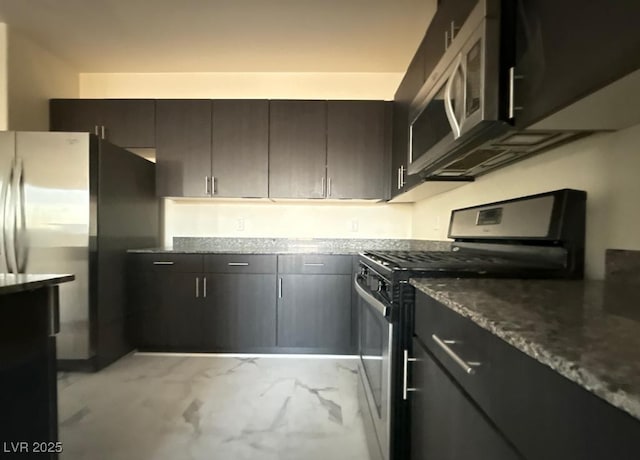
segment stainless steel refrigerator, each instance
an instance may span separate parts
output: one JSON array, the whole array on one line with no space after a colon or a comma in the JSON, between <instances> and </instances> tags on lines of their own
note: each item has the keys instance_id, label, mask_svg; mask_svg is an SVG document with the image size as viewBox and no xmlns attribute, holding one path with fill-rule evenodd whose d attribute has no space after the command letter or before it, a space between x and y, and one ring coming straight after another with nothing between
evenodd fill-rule
<instances>
[{"instance_id":1,"label":"stainless steel refrigerator","mask_svg":"<svg viewBox=\"0 0 640 460\"><path fill-rule=\"evenodd\" d=\"M69 370L102 368L131 350L126 337L126 278L125 261L127 248L151 247L159 243L158 202L155 196L155 164L88 133L18 132L0 132L0 211L2 218L0 269L5 273L74 273L76 281L60 285L60 331L57 338L58 369Z\"/></svg>"}]
</instances>

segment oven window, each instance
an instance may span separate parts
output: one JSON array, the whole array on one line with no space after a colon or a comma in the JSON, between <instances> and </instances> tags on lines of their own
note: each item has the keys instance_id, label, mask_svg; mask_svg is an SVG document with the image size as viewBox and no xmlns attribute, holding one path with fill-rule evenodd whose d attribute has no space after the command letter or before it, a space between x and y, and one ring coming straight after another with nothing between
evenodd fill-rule
<instances>
[{"instance_id":1,"label":"oven window","mask_svg":"<svg viewBox=\"0 0 640 460\"><path fill-rule=\"evenodd\" d=\"M360 320L360 353L363 366L365 370L366 378L375 402L376 407L379 417L382 412L383 388L383 380L384 376L383 367L383 358L385 357L388 340L388 322L378 313L363 300L359 298Z\"/></svg>"},{"instance_id":2,"label":"oven window","mask_svg":"<svg viewBox=\"0 0 640 460\"><path fill-rule=\"evenodd\" d=\"M446 137L452 134L452 129L447 117L445 109L445 92L446 82L428 104L412 124L411 143L412 161L416 160Z\"/></svg>"}]
</instances>

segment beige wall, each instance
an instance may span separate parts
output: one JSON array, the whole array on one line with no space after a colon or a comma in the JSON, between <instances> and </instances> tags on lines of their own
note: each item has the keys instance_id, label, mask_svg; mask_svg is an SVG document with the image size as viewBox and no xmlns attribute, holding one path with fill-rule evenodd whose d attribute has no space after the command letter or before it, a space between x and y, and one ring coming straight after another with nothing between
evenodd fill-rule
<instances>
[{"instance_id":1,"label":"beige wall","mask_svg":"<svg viewBox=\"0 0 640 460\"><path fill-rule=\"evenodd\" d=\"M165 245L171 246L173 236L246 237L338 238L410 238L412 213L412 204L406 204L321 203L315 202L252 202L236 201L232 202L204 201L183 201L165 200Z\"/></svg>"},{"instance_id":2,"label":"beige wall","mask_svg":"<svg viewBox=\"0 0 640 460\"><path fill-rule=\"evenodd\" d=\"M10 28L8 39L8 129L16 130L45 131L49 129L49 98L78 97L79 84L78 73L69 65L37 44Z\"/></svg>"},{"instance_id":3,"label":"beige wall","mask_svg":"<svg viewBox=\"0 0 640 460\"><path fill-rule=\"evenodd\" d=\"M7 49L8 45L7 40L7 25L4 23L0 23L0 130L8 130L8 103L7 80L7 68L8 64L7 59Z\"/></svg>"},{"instance_id":4,"label":"beige wall","mask_svg":"<svg viewBox=\"0 0 640 460\"><path fill-rule=\"evenodd\" d=\"M403 73L278 73L257 72L251 73L80 73L80 97L85 98L260 98L283 99L375 99L392 100Z\"/></svg>"},{"instance_id":5,"label":"beige wall","mask_svg":"<svg viewBox=\"0 0 640 460\"><path fill-rule=\"evenodd\" d=\"M593 279L602 279L604 275L604 252L606 248L640 249L640 150L640 124L622 131L596 135L561 147L481 177L475 182L441 195L435 196L415 204L413 218L412 237L422 239L445 239L450 211L456 208L561 188L575 188L587 191L586 277Z\"/></svg>"}]
</instances>

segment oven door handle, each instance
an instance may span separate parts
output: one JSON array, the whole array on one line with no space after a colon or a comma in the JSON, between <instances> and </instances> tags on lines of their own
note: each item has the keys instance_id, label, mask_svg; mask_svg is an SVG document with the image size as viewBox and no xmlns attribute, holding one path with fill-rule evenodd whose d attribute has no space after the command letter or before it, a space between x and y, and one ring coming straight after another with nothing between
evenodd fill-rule
<instances>
[{"instance_id":1,"label":"oven door handle","mask_svg":"<svg viewBox=\"0 0 640 460\"><path fill-rule=\"evenodd\" d=\"M363 288L358 281L359 277L357 273L354 278L354 284L356 291L360 297L364 300L384 317L389 318L391 309L386 305L377 299Z\"/></svg>"}]
</instances>

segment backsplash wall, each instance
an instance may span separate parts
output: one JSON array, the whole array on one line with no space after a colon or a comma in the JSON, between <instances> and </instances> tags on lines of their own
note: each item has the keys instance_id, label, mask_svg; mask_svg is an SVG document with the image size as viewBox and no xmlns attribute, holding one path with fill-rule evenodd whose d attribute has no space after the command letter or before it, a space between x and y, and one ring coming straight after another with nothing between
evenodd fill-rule
<instances>
[{"instance_id":1,"label":"backsplash wall","mask_svg":"<svg viewBox=\"0 0 640 460\"><path fill-rule=\"evenodd\" d=\"M295 202L247 201L241 200L224 202L213 200L178 200L164 199L164 246L171 247L173 237L237 237L300 238L367 238L406 239L411 237L412 204L387 204L352 202L339 203L333 202Z\"/></svg>"},{"instance_id":2,"label":"backsplash wall","mask_svg":"<svg viewBox=\"0 0 640 460\"><path fill-rule=\"evenodd\" d=\"M437 240L446 239L450 213L452 209L564 188L573 188L587 191L587 220L585 277L592 279L604 279L605 248L640 249L640 181L638 177L640 170L640 124L621 131L597 134L539 155L478 178L475 182L416 203L414 208L411 238Z\"/></svg>"}]
</instances>

